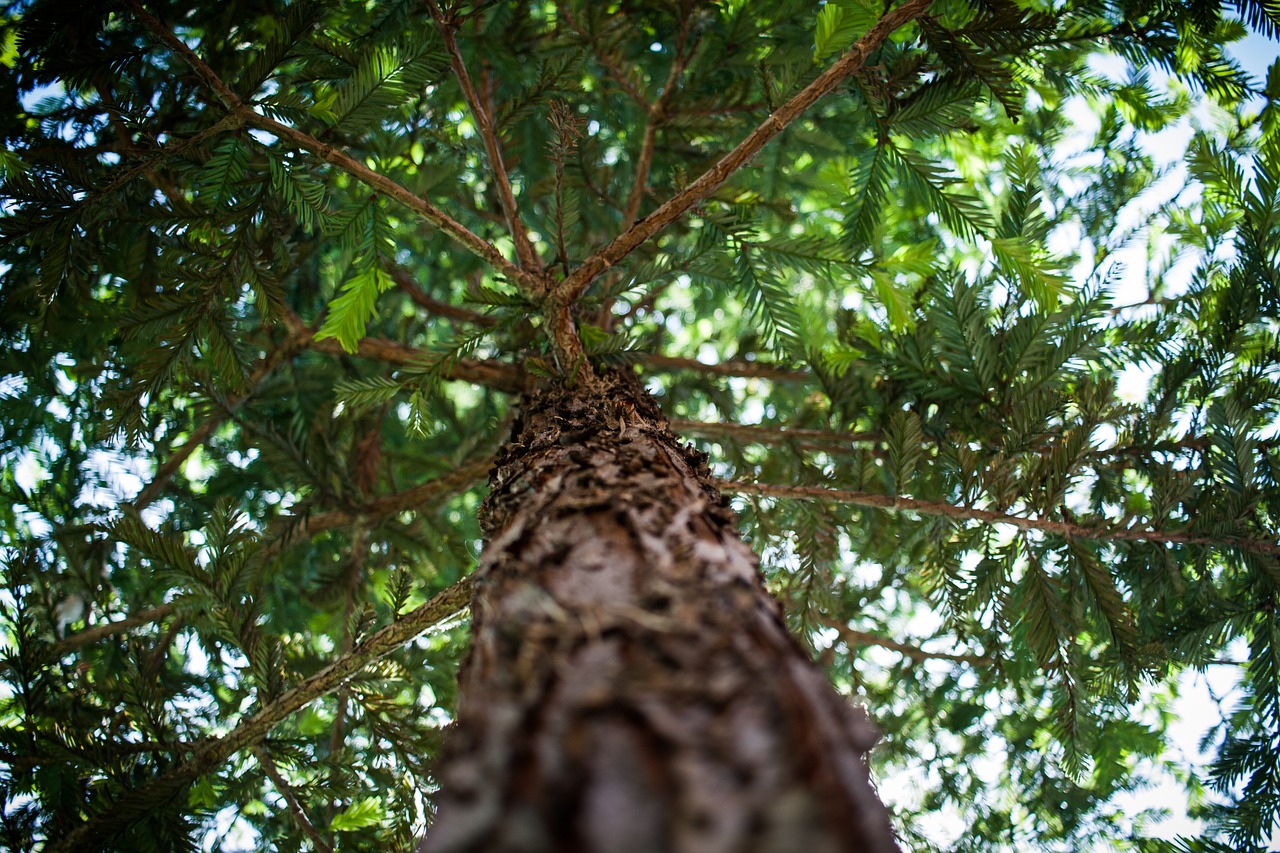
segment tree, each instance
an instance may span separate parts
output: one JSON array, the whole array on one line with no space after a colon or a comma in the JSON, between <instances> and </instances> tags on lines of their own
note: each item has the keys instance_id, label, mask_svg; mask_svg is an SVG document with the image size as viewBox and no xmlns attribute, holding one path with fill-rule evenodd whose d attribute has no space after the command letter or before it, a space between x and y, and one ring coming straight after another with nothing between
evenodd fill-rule
<instances>
[{"instance_id":1,"label":"tree","mask_svg":"<svg viewBox=\"0 0 1280 853\"><path fill-rule=\"evenodd\" d=\"M1001 0L631 2L66 3L12 3L4 20L2 377L5 708L2 837L11 849L413 849L430 821L427 850L889 848L888 823L866 776L866 752L906 848L1072 849L1104 839L1117 849L1263 850L1280 814L1278 326L1280 319L1280 70L1259 90L1224 49L1247 30L1280 36L1280 8L1268 0L1232 4ZM1176 759L1167 728L1180 673L1223 665L1237 673L1206 778ZM1164 843L1118 804L1163 768L1180 776L1204 833Z\"/></svg>"}]
</instances>

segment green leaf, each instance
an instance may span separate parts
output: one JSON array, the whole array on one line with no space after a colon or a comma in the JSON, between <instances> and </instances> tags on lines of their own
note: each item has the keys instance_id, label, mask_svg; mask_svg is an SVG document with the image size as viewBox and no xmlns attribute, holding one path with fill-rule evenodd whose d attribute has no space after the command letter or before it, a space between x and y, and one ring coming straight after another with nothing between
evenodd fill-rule
<instances>
[{"instance_id":1,"label":"green leaf","mask_svg":"<svg viewBox=\"0 0 1280 853\"><path fill-rule=\"evenodd\" d=\"M875 24L879 16L879 9L861 0L828 0L819 13L815 27L813 60L818 63L832 54L846 49Z\"/></svg>"},{"instance_id":2,"label":"green leaf","mask_svg":"<svg viewBox=\"0 0 1280 853\"><path fill-rule=\"evenodd\" d=\"M383 801L377 797L368 797L353 803L333 818L330 824L330 829L340 832L348 832L379 824L384 820L386 815Z\"/></svg>"},{"instance_id":3,"label":"green leaf","mask_svg":"<svg viewBox=\"0 0 1280 853\"><path fill-rule=\"evenodd\" d=\"M342 287L340 295L330 302L328 315L324 323L314 337L319 340L335 337L347 353L356 353L360 339L364 337L368 322L375 316L377 297L394 286L392 278L377 267L370 267L352 276Z\"/></svg>"}]
</instances>

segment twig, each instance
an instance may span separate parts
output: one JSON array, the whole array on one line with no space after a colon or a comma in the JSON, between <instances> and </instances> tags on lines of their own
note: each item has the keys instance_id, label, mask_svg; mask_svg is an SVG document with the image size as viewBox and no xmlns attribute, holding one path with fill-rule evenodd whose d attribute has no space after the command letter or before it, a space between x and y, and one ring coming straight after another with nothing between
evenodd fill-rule
<instances>
[{"instance_id":1,"label":"twig","mask_svg":"<svg viewBox=\"0 0 1280 853\"><path fill-rule=\"evenodd\" d=\"M738 145L681 192L670 199L651 214L624 231L607 246L590 256L569 276L557 285L557 293L568 301L576 299L594 279L616 264L717 189L819 99L861 68L869 56L894 30L924 14L933 0L909 0L904 5L884 15L870 31L826 71L763 121Z\"/></svg>"},{"instance_id":2,"label":"twig","mask_svg":"<svg viewBox=\"0 0 1280 853\"><path fill-rule=\"evenodd\" d=\"M666 121L668 107L693 49L686 52L686 41L688 33L688 14L682 20L671 66L662 90L658 97L646 110L646 121L643 131L641 148L636 160L634 181L625 205L622 227L625 231L635 224L647 188L656 142L657 129Z\"/></svg>"},{"instance_id":3,"label":"twig","mask_svg":"<svg viewBox=\"0 0 1280 853\"><path fill-rule=\"evenodd\" d=\"M287 548L300 536L310 537L322 532L342 528L363 521L374 521L409 510L465 490L486 478L493 465L493 457L486 456L419 485L395 493L374 498L354 509L338 509L300 518L296 516L283 517L275 523L280 526L288 525L289 537L278 537L266 547L259 559L269 559Z\"/></svg>"},{"instance_id":4,"label":"twig","mask_svg":"<svg viewBox=\"0 0 1280 853\"><path fill-rule=\"evenodd\" d=\"M520 268L536 274L541 272L542 266L520 217L490 113L484 107L464 63L455 38L454 22L446 19L436 0L425 0L449 54L451 66L460 84L465 99L475 120L487 154L495 181L498 197L506 219L508 231L514 243Z\"/></svg>"},{"instance_id":5,"label":"twig","mask_svg":"<svg viewBox=\"0 0 1280 853\"><path fill-rule=\"evenodd\" d=\"M708 436L726 436L739 441L773 445L794 444L805 450L838 451L854 444L877 444L886 440L883 433L872 431L843 433L835 431L777 426L749 425L734 423L715 423L673 419L670 423L671 428L678 433Z\"/></svg>"},{"instance_id":6,"label":"twig","mask_svg":"<svg viewBox=\"0 0 1280 853\"><path fill-rule=\"evenodd\" d=\"M139 512L156 500L163 492L174 475L195 450L202 446L227 417L233 414L258 391L262 382L283 360L305 344L305 338L294 329L290 329L284 340L272 348L260 361L249 377L247 391L228 400L222 410L207 417L192 432L185 443L172 453L157 469L151 481L143 488L132 502L132 507Z\"/></svg>"},{"instance_id":7,"label":"twig","mask_svg":"<svg viewBox=\"0 0 1280 853\"><path fill-rule=\"evenodd\" d=\"M795 370L768 363L748 361L732 361L716 363L704 363L694 359L668 356L654 353L640 355L637 359L639 363L650 367L667 370L690 370L718 376L737 376L801 382L809 380L811 376L808 371Z\"/></svg>"},{"instance_id":8,"label":"twig","mask_svg":"<svg viewBox=\"0 0 1280 853\"><path fill-rule=\"evenodd\" d=\"M614 80L629 98L642 108L647 109L649 105L646 98L627 77L621 66L598 46L594 38L578 23L562 0L556 0L557 16L562 20L589 45L607 76Z\"/></svg>"},{"instance_id":9,"label":"twig","mask_svg":"<svg viewBox=\"0 0 1280 853\"><path fill-rule=\"evenodd\" d=\"M636 356L636 364L658 371L694 371L713 376L760 378L782 381L806 382L812 377L808 371L791 369L766 362L736 361L706 363L690 358L669 356L657 353L644 353ZM492 359L459 359L444 370L445 379L468 382L513 394L523 393L528 376L520 367ZM357 357L398 365L411 365L424 362L429 353L397 342L379 338L365 337L358 342ZM349 355L336 340L307 338L306 345L308 349L338 356ZM291 312L282 314L284 323L292 328L307 329L303 320Z\"/></svg>"},{"instance_id":10,"label":"twig","mask_svg":"<svg viewBox=\"0 0 1280 853\"><path fill-rule=\"evenodd\" d=\"M339 655L347 654L353 649L354 637L351 621L356 605L356 601L364 574L364 561L367 554L368 538L368 528L360 527L354 536L348 559L348 572L346 598L343 610L342 639L339 648ZM330 741L330 757L335 760L345 745L346 737L346 721L349 696L345 685L338 688L336 698L336 711Z\"/></svg>"},{"instance_id":11,"label":"twig","mask_svg":"<svg viewBox=\"0 0 1280 853\"><path fill-rule=\"evenodd\" d=\"M138 0L126 0L126 4L134 16L184 60L206 86L216 95L229 112L233 112L241 106L241 100L231 88L192 50L163 23L144 9Z\"/></svg>"},{"instance_id":12,"label":"twig","mask_svg":"<svg viewBox=\"0 0 1280 853\"><path fill-rule=\"evenodd\" d=\"M356 510L335 510L308 517L291 530L292 535L288 541L278 538L265 545L258 559L267 559L285 549L302 534L309 536L346 526L361 520L375 520L423 505L467 488L486 477L492 466L492 457L486 457L409 489L372 499ZM132 614L122 619L90 627L64 638L53 645L50 651L50 660L57 660L78 648L113 635L162 620L177 610L179 605L167 603Z\"/></svg>"},{"instance_id":13,"label":"twig","mask_svg":"<svg viewBox=\"0 0 1280 853\"><path fill-rule=\"evenodd\" d=\"M243 102L225 82L164 24L141 7L137 0L127 0L127 4L135 16L159 39L188 63L206 86L214 92L232 116L238 120L289 141L417 213L460 244L491 264L514 281L530 286L537 282L529 274L510 263L494 245L486 241L441 210L390 179L370 169L344 152L320 141L313 136L260 114Z\"/></svg>"},{"instance_id":14,"label":"twig","mask_svg":"<svg viewBox=\"0 0 1280 853\"><path fill-rule=\"evenodd\" d=\"M370 169L345 153L304 132L277 122L245 106L240 109L247 123L291 141L324 161L336 166L353 177L417 213L461 245L488 262L504 275L528 288L532 288L537 282L529 273L510 263L496 246L480 237L443 211L392 180Z\"/></svg>"},{"instance_id":15,"label":"twig","mask_svg":"<svg viewBox=\"0 0 1280 853\"><path fill-rule=\"evenodd\" d=\"M260 744L252 748L253 753L263 768L266 774L286 802L288 809L301 830L311 841L318 853L333 853L333 849L322 836L306 815L292 788L283 778L266 748Z\"/></svg>"},{"instance_id":16,"label":"twig","mask_svg":"<svg viewBox=\"0 0 1280 853\"><path fill-rule=\"evenodd\" d=\"M92 626L70 635L55 643L50 652L50 659L58 660L81 646L90 644L106 637L159 621L174 612L178 608L173 604L164 604L134 613L122 619Z\"/></svg>"},{"instance_id":17,"label":"twig","mask_svg":"<svg viewBox=\"0 0 1280 853\"><path fill-rule=\"evenodd\" d=\"M894 511L907 511L962 520L973 520L995 524L1008 524L1023 530L1037 530L1069 538L1105 541L1138 541L1231 548L1272 556L1280 556L1280 543L1256 539L1228 537L1204 537L1184 532L1167 532L1142 528L1111 528L1011 515L1006 513L936 502L857 491L805 486L787 486L719 480L716 485L728 492L776 497L829 501Z\"/></svg>"},{"instance_id":18,"label":"twig","mask_svg":"<svg viewBox=\"0 0 1280 853\"><path fill-rule=\"evenodd\" d=\"M916 646L899 642L877 635L853 629L841 620L821 615L818 620L825 626L836 630L851 651L866 645L873 645L893 650L913 660L922 661L933 659L945 660L981 666L989 666L995 663L995 658L980 655L931 652Z\"/></svg>"},{"instance_id":19,"label":"twig","mask_svg":"<svg viewBox=\"0 0 1280 853\"><path fill-rule=\"evenodd\" d=\"M331 692L365 667L390 654L428 629L469 607L472 591L471 579L467 576L400 619L385 626L351 651L270 702L225 735L205 738L191 745L191 758L130 792L118 796L109 807L94 813L60 838L50 838L45 847L46 853L68 853L101 849L109 839L153 808L156 802L178 794L190 782L216 769L235 753L258 743L278 724L314 700Z\"/></svg>"},{"instance_id":20,"label":"twig","mask_svg":"<svg viewBox=\"0 0 1280 853\"><path fill-rule=\"evenodd\" d=\"M445 366L443 373L445 379L469 382L509 393L521 393L525 384L525 373L515 366L495 360L458 359ZM389 340L365 337L358 342L355 356L397 365L422 364L428 359L429 353ZM292 312L284 312L281 317L288 327L307 331L306 346L315 351L338 356L349 355L336 340L329 338L318 340L300 317Z\"/></svg>"},{"instance_id":21,"label":"twig","mask_svg":"<svg viewBox=\"0 0 1280 853\"><path fill-rule=\"evenodd\" d=\"M708 436L726 436L739 441L772 445L794 445L806 450L830 452L845 452L851 445L860 444L878 445L887 441L887 435L878 431L843 432L834 430L811 429L766 425L674 420L670 422L673 430L688 434ZM1091 449L1083 453L1083 458L1094 460L1106 460L1121 456L1144 457L1154 453L1181 453L1187 451L1203 451L1209 444L1208 438L1189 436L1182 439L1174 439L1142 445L1124 445L1107 448ZM1051 449L1047 444L1030 445L1017 453L1041 454ZM942 439L926 435L922 441L927 444L938 444L953 440L954 436ZM1258 442L1259 446L1266 449L1266 442ZM994 452L998 449L987 447Z\"/></svg>"},{"instance_id":22,"label":"twig","mask_svg":"<svg viewBox=\"0 0 1280 853\"><path fill-rule=\"evenodd\" d=\"M493 317L439 300L429 296L406 269L398 265L389 266L389 272L393 280L410 298L413 302L431 314L487 327L495 325L496 321Z\"/></svg>"}]
</instances>

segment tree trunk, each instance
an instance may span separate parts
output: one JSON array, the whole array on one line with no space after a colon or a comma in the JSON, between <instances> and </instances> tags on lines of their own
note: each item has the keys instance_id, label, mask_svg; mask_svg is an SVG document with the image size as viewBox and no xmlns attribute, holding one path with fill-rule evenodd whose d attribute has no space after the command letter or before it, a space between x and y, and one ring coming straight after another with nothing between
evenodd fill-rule
<instances>
[{"instance_id":1,"label":"tree trunk","mask_svg":"<svg viewBox=\"0 0 1280 853\"><path fill-rule=\"evenodd\" d=\"M488 853L552 851L559 853L837 853L897 850L885 811L869 784L864 756L875 737L865 717L836 693L784 628L779 606L763 589L754 554L737 538L725 501L711 485L704 455L680 445L653 402L630 376L608 376L588 390L549 389L526 402L512 439L497 460L484 513L489 543L476 573L471 652L461 671L458 722L442 765L438 814L421 848L428 853Z\"/></svg>"}]
</instances>

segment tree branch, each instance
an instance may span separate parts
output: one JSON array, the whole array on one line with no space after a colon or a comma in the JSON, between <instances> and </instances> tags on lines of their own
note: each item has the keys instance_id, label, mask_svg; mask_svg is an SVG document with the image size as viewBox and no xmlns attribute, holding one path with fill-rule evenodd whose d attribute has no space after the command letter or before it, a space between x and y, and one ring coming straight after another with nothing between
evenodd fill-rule
<instances>
[{"instance_id":1,"label":"tree branch","mask_svg":"<svg viewBox=\"0 0 1280 853\"><path fill-rule=\"evenodd\" d=\"M829 452L848 452L850 445L857 444L880 445L887 441L887 435L878 431L843 432L835 430L806 429L783 426L755 425L680 420L671 422L672 428L678 432L709 437L725 436L739 441L771 445L795 445L805 450ZM1117 457L1145 457L1155 453L1181 453L1189 450L1201 451L1210 444L1206 438L1195 436L1140 445L1128 445L1088 450L1082 455L1089 460L1105 460ZM1050 449L1048 445L1033 445L1020 452L1043 453ZM939 444L948 440L926 435L923 440L925 444ZM1260 447L1265 447L1266 442L1258 442ZM872 448L873 453L882 452Z\"/></svg>"},{"instance_id":2,"label":"tree branch","mask_svg":"<svg viewBox=\"0 0 1280 853\"><path fill-rule=\"evenodd\" d=\"M445 379L468 382L510 393L521 393L525 385L525 373L515 366L495 360L458 359L445 368L443 375ZM355 356L397 365L423 364L428 354L394 341L377 338L364 337L358 342ZM350 356L334 338L315 340L314 334L296 314L284 314L284 323L305 330L309 336L306 341L307 347L315 351L337 356Z\"/></svg>"},{"instance_id":3,"label":"tree branch","mask_svg":"<svg viewBox=\"0 0 1280 853\"><path fill-rule=\"evenodd\" d=\"M504 275L530 289L536 285L536 280L527 272L510 263L496 246L480 237L443 211L392 180L370 169L345 153L326 144L306 133L264 116L246 106L239 109L246 123L288 140L322 160L336 166L361 182L395 200L423 217L456 242L487 262Z\"/></svg>"},{"instance_id":4,"label":"tree branch","mask_svg":"<svg viewBox=\"0 0 1280 853\"><path fill-rule=\"evenodd\" d=\"M926 651L920 647L895 641L881 636L854 629L842 621L832 617L820 616L819 621L825 626L836 630L851 651L867 645L875 645L895 651L910 659L920 661L936 659L981 666L989 666L995 664L995 659L987 656Z\"/></svg>"},{"instance_id":5,"label":"tree branch","mask_svg":"<svg viewBox=\"0 0 1280 853\"><path fill-rule=\"evenodd\" d=\"M288 809L301 830L311 841L318 853L333 853L333 849L327 842L308 818L290 785L283 778L266 748L260 744L251 748L265 772L285 801Z\"/></svg>"},{"instance_id":6,"label":"tree branch","mask_svg":"<svg viewBox=\"0 0 1280 853\"><path fill-rule=\"evenodd\" d=\"M310 536L349 525L362 520L375 520L423 505L464 489L486 477L493 464L493 457L485 457L414 487L389 495L374 498L356 510L334 510L303 518L300 524L290 528L288 537L281 536L265 544L258 559L268 559L291 545L301 535ZM168 603L137 612L122 619L93 626L63 638L52 646L49 659L57 660L81 646L164 619L178 609L178 605Z\"/></svg>"},{"instance_id":7,"label":"tree branch","mask_svg":"<svg viewBox=\"0 0 1280 853\"><path fill-rule=\"evenodd\" d=\"M642 108L647 109L649 105L645 97L635 85L627 78L625 73L614 58L610 56L599 47L594 39L577 21L562 0L557 0L556 5L557 15L561 19L590 46L597 60L606 73L630 99Z\"/></svg>"},{"instance_id":8,"label":"tree branch","mask_svg":"<svg viewBox=\"0 0 1280 853\"><path fill-rule=\"evenodd\" d=\"M241 100L225 82L164 24L145 10L137 0L127 0L127 4L135 16L159 39L186 62L236 119L287 140L417 213L461 245L488 262L505 275L527 287L537 283L529 274L510 263L494 245L486 241L441 210L390 179L372 170L345 153L298 129L285 125L257 112Z\"/></svg>"},{"instance_id":9,"label":"tree branch","mask_svg":"<svg viewBox=\"0 0 1280 853\"><path fill-rule=\"evenodd\" d=\"M488 315L433 298L425 292L408 270L398 265L393 265L388 269L392 279L410 298L413 302L431 314L487 327L495 325L495 319Z\"/></svg>"},{"instance_id":10,"label":"tree branch","mask_svg":"<svg viewBox=\"0 0 1280 853\"><path fill-rule=\"evenodd\" d=\"M809 380L811 375L808 371L794 370L769 363L739 360L716 363L704 363L695 359L669 356L656 353L647 353L639 356L637 360L640 364L659 369L672 371L689 370L717 376L737 376L801 382Z\"/></svg>"},{"instance_id":11,"label":"tree branch","mask_svg":"<svg viewBox=\"0 0 1280 853\"><path fill-rule=\"evenodd\" d=\"M737 441L775 445L796 445L805 450L824 451L838 451L846 449L852 444L876 444L885 440L882 433L874 431L842 433L837 431L797 428L781 426L747 425L735 423L715 423L673 419L670 423L672 429L679 433L712 437L725 436Z\"/></svg>"},{"instance_id":12,"label":"tree branch","mask_svg":"<svg viewBox=\"0 0 1280 853\"><path fill-rule=\"evenodd\" d=\"M229 112L235 112L242 104L238 95L189 47L170 30L165 24L145 10L138 0L126 0L126 5L134 16L175 53L182 58L201 80L204 85L213 92Z\"/></svg>"},{"instance_id":13,"label":"tree branch","mask_svg":"<svg viewBox=\"0 0 1280 853\"><path fill-rule=\"evenodd\" d=\"M133 509L140 511L151 504L161 495L176 472L197 448L201 447L222 423L256 393L263 380L286 358L306 343L306 339L296 329L290 328L284 340L267 352L250 375L246 392L228 400L222 410L207 417L194 429L184 444L172 453L157 469L152 479L138 494L132 502Z\"/></svg>"},{"instance_id":14,"label":"tree branch","mask_svg":"<svg viewBox=\"0 0 1280 853\"><path fill-rule=\"evenodd\" d=\"M466 609L470 604L472 583L470 575L437 594L427 602L381 629L351 651L265 705L225 735L205 738L191 745L190 758L129 793L120 796L106 808L93 814L61 838L48 840L45 853L68 853L101 849L106 841L151 810L157 801L180 793L187 784L204 774L214 771L235 753L258 743L278 724L314 700L331 692L365 667L390 654L433 626Z\"/></svg>"},{"instance_id":15,"label":"tree branch","mask_svg":"<svg viewBox=\"0 0 1280 853\"><path fill-rule=\"evenodd\" d=\"M656 133L667 117L668 106L686 66L691 50L686 53L686 41L688 33L688 12L682 19L670 70L657 100L647 108L641 148L636 161L634 181L625 206L622 227L625 231L635 224L646 191L656 144Z\"/></svg>"},{"instance_id":16,"label":"tree branch","mask_svg":"<svg viewBox=\"0 0 1280 853\"><path fill-rule=\"evenodd\" d=\"M173 604L164 604L134 613L122 619L92 626L63 638L52 646L50 656L52 660L58 660L81 646L93 643L101 639L158 621L173 613L178 608Z\"/></svg>"},{"instance_id":17,"label":"tree branch","mask_svg":"<svg viewBox=\"0 0 1280 853\"><path fill-rule=\"evenodd\" d=\"M494 177L498 196L507 224L508 231L514 243L521 269L537 274L542 271L542 266L521 219L510 183L500 145L489 112L484 107L464 63L455 38L455 22L446 19L436 0L425 0L449 54L451 66L461 86L463 94L478 127Z\"/></svg>"},{"instance_id":18,"label":"tree branch","mask_svg":"<svg viewBox=\"0 0 1280 853\"><path fill-rule=\"evenodd\" d=\"M894 497L867 492L804 486L787 486L717 480L718 487L731 493L812 500L822 500L894 511L907 511L962 520L973 520L994 524L1008 524L1023 530L1037 530L1069 538L1104 541L1139 541L1238 549L1271 556L1280 556L1280 544L1272 541L1231 537L1204 537L1184 532L1168 532L1138 528L1111 528L1011 515L1006 513L902 497Z\"/></svg>"},{"instance_id":19,"label":"tree branch","mask_svg":"<svg viewBox=\"0 0 1280 853\"><path fill-rule=\"evenodd\" d=\"M594 279L624 258L717 189L749 161L766 145L819 99L861 68L868 57L894 30L924 14L933 0L909 0L902 6L884 15L870 31L836 62L809 85L769 116L738 145L681 192L670 199L651 214L624 231L607 246L590 256L569 276L557 285L557 292L569 301L576 299Z\"/></svg>"}]
</instances>

